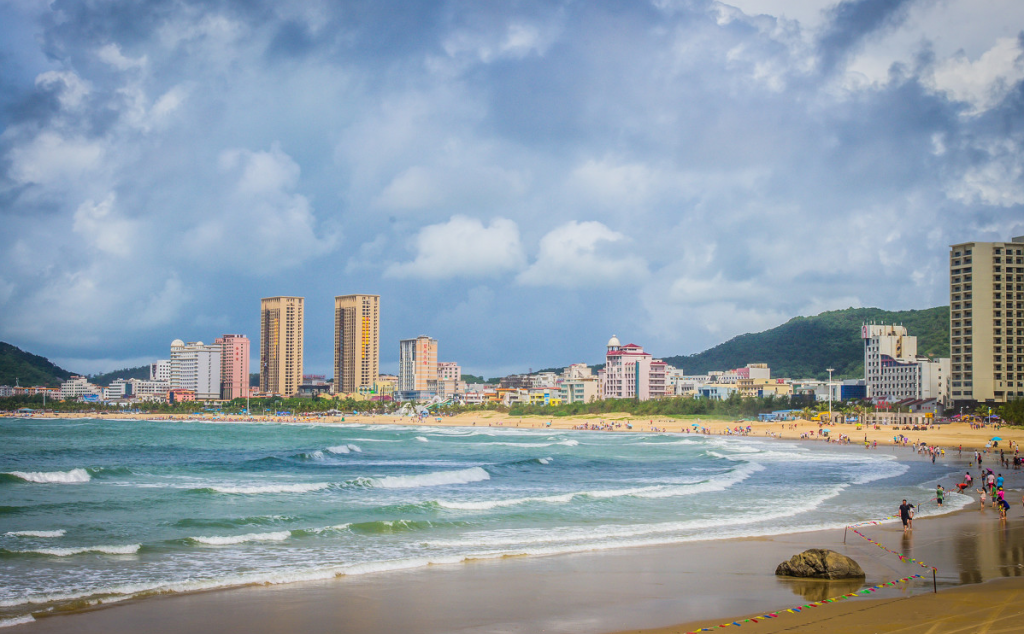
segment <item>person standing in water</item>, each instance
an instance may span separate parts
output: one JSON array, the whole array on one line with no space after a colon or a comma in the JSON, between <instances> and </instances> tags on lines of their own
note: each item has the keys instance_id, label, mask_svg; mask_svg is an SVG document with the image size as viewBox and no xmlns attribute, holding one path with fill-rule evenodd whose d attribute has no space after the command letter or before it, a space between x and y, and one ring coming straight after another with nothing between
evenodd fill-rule
<instances>
[{"instance_id":1,"label":"person standing in water","mask_svg":"<svg viewBox=\"0 0 1024 634\"><path fill-rule=\"evenodd\" d=\"M941 506L943 505L944 493L944 489L940 483L936 490L936 500L938 505Z\"/></svg>"}]
</instances>

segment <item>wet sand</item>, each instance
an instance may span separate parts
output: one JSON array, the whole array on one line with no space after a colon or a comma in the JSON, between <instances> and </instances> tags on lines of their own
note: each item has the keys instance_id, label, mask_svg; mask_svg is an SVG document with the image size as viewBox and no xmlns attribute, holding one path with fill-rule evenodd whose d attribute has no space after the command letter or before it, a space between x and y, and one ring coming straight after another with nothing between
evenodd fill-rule
<instances>
[{"instance_id":1,"label":"wet sand","mask_svg":"<svg viewBox=\"0 0 1024 634\"><path fill-rule=\"evenodd\" d=\"M917 519L913 533L905 536L898 522L860 529L877 541L937 568L938 599L932 599L931 571L894 557L851 533L833 530L750 539L701 542L546 557L520 557L342 578L323 582L253 587L140 599L77 613L41 617L34 623L5 628L7 632L116 634L142 631L163 634L185 631L257 633L336 631L369 634L409 631L427 634L502 632L679 632L800 605L857 590L861 582L823 582L774 577L775 565L807 547L826 547L842 552L857 560L867 573L866 586L925 572L927 578L878 591L869 598L857 598L749 626L757 632L800 631L912 631L898 629L863 629L855 623L884 623L895 628L905 614L945 613L958 601L970 604L972 593L981 593L997 610L1000 601L1024 592L1024 522L1019 507L1005 524L991 508L981 513L975 507L941 517ZM1016 583L1003 586L970 586L955 596L945 591L960 586L1013 577Z\"/></svg>"}]
</instances>

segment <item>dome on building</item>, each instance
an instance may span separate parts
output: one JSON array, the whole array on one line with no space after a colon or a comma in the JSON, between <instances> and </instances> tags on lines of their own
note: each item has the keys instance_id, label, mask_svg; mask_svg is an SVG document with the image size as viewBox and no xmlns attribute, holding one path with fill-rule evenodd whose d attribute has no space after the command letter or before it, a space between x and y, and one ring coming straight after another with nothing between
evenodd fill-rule
<instances>
[{"instance_id":1,"label":"dome on building","mask_svg":"<svg viewBox=\"0 0 1024 634\"><path fill-rule=\"evenodd\" d=\"M199 347L203 347L205 344L201 341L197 341L199 342L195 342L195 346Z\"/></svg>"},{"instance_id":2,"label":"dome on building","mask_svg":"<svg viewBox=\"0 0 1024 634\"><path fill-rule=\"evenodd\" d=\"M614 347L617 348L621 346L619 339L613 334L607 345L610 348Z\"/></svg>"},{"instance_id":3,"label":"dome on building","mask_svg":"<svg viewBox=\"0 0 1024 634\"><path fill-rule=\"evenodd\" d=\"M179 339L175 339L171 344L171 347L181 347L185 345L183 341Z\"/></svg>"}]
</instances>

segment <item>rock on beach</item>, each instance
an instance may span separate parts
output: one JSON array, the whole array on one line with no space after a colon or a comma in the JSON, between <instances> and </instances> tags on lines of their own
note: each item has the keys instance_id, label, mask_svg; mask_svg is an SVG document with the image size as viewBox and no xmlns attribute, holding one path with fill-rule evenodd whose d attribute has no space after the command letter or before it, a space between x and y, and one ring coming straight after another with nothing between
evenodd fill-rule
<instances>
[{"instance_id":1,"label":"rock on beach","mask_svg":"<svg viewBox=\"0 0 1024 634\"><path fill-rule=\"evenodd\" d=\"M780 564L774 573L778 576L786 576L806 578L835 579L864 578L866 574L855 561L845 555L826 549L809 549Z\"/></svg>"}]
</instances>

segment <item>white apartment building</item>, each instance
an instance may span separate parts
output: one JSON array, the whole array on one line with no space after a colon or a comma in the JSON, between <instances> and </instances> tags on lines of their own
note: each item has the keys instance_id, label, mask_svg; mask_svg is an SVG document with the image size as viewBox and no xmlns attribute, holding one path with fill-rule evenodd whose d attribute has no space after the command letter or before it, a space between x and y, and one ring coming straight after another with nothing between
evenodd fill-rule
<instances>
[{"instance_id":1,"label":"white apartment building","mask_svg":"<svg viewBox=\"0 0 1024 634\"><path fill-rule=\"evenodd\" d=\"M85 395L94 395L100 397L103 395L102 388L92 384L84 377L75 375L68 380L63 382L60 389L60 398L63 400L72 400L80 398Z\"/></svg>"},{"instance_id":2,"label":"white apartment building","mask_svg":"<svg viewBox=\"0 0 1024 634\"><path fill-rule=\"evenodd\" d=\"M193 390L196 400L216 400L220 399L221 383L221 346L217 344L207 345L200 341L186 343L178 338L171 343L170 376L170 388Z\"/></svg>"},{"instance_id":3,"label":"white apartment building","mask_svg":"<svg viewBox=\"0 0 1024 634\"><path fill-rule=\"evenodd\" d=\"M909 335L904 326L871 324L862 326L862 338L865 342L864 355L865 381L869 398L896 401L906 399L921 399L936 398L946 405L949 395L950 359L931 359L917 355L917 337Z\"/></svg>"},{"instance_id":4,"label":"white apartment building","mask_svg":"<svg viewBox=\"0 0 1024 634\"><path fill-rule=\"evenodd\" d=\"M171 363L169 359L167 360L159 360L150 365L150 381L164 381L169 382L171 373Z\"/></svg>"},{"instance_id":5,"label":"white apartment building","mask_svg":"<svg viewBox=\"0 0 1024 634\"><path fill-rule=\"evenodd\" d=\"M437 377L439 381L453 380L457 385L461 380L461 368L457 362L437 362Z\"/></svg>"}]
</instances>

